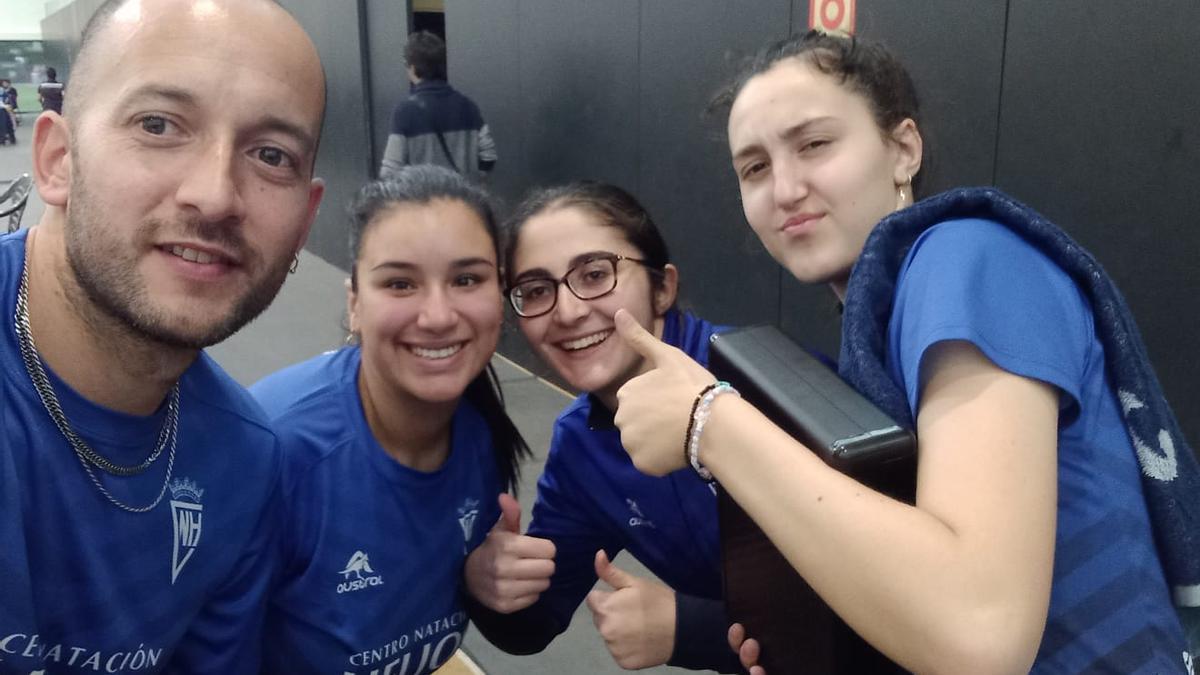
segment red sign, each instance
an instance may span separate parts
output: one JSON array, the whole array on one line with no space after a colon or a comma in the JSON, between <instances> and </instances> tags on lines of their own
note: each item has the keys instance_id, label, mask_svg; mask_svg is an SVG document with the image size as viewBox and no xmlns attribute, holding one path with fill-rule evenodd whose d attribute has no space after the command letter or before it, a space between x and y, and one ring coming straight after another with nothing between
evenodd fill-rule
<instances>
[{"instance_id":1,"label":"red sign","mask_svg":"<svg viewBox=\"0 0 1200 675\"><path fill-rule=\"evenodd\" d=\"M809 28L828 33L853 34L855 25L855 0L810 0L810 11Z\"/></svg>"}]
</instances>

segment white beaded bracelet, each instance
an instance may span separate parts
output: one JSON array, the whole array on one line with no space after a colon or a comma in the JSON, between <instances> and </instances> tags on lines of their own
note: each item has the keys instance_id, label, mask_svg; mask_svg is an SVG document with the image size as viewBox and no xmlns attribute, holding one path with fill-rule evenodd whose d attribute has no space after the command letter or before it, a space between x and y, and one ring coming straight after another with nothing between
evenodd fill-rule
<instances>
[{"instance_id":1,"label":"white beaded bracelet","mask_svg":"<svg viewBox=\"0 0 1200 675\"><path fill-rule=\"evenodd\" d=\"M714 481L712 473L700 463L698 453L702 431L711 413L711 406L716 397L722 394L730 393L736 396L741 396L729 383L722 381L708 389L695 405L692 420L691 432L688 441L687 455L692 467L701 478L707 481Z\"/></svg>"}]
</instances>

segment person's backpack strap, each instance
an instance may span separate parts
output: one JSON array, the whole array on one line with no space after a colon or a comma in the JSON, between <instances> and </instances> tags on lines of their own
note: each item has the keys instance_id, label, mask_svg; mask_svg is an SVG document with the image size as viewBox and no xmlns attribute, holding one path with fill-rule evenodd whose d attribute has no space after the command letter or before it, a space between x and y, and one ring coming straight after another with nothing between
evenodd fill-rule
<instances>
[{"instance_id":1,"label":"person's backpack strap","mask_svg":"<svg viewBox=\"0 0 1200 675\"><path fill-rule=\"evenodd\" d=\"M431 128L433 128L443 152L455 172L462 174L451 153L442 131L437 127L437 121L429 111L424 100L418 95L413 95L411 98L429 119Z\"/></svg>"}]
</instances>

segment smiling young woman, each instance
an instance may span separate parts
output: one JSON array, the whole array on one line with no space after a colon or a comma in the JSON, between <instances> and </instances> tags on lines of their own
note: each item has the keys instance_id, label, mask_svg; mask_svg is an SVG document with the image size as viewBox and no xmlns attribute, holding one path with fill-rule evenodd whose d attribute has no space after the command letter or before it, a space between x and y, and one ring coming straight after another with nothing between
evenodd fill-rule
<instances>
[{"instance_id":1,"label":"smiling young woman","mask_svg":"<svg viewBox=\"0 0 1200 675\"><path fill-rule=\"evenodd\" d=\"M1196 603L1198 470L1190 450L1178 450L1178 475L1162 472L1155 449L1134 450L1135 438L1154 438L1165 448L1187 448L1158 387L1127 308L1092 257L1035 212L993 189L958 189L913 204L912 184L923 159L916 91L902 65L876 44L813 32L767 46L730 90L729 144L747 221L776 260L800 281L828 284L845 305L839 374L918 435L919 459L916 504L899 503L828 467L744 400L728 395L712 399L697 457L830 606L867 641L906 669L918 672L1185 672L1191 661L1171 596ZM619 390L616 423L636 466L656 475L677 471L692 401L715 378L689 358L619 314L617 331L652 367ZM744 666L755 666L756 643L741 644Z\"/></svg>"},{"instance_id":2,"label":"smiling young woman","mask_svg":"<svg viewBox=\"0 0 1200 675\"><path fill-rule=\"evenodd\" d=\"M529 451L505 412L489 362L497 343L503 315L495 221L487 195L450 170L417 165L362 188L352 206L351 249L354 263L348 285L349 324L356 343L279 371L250 388L274 420L285 452L284 489L286 517L276 559L279 582L268 609L265 656L268 672L360 671L365 666L408 673L430 673L454 653L466 628L461 571L466 554L479 545L499 515L497 495L515 487L518 459ZM387 658L365 662L381 652Z\"/></svg>"},{"instance_id":3,"label":"smiling young woman","mask_svg":"<svg viewBox=\"0 0 1200 675\"><path fill-rule=\"evenodd\" d=\"M632 195L612 185L581 182L533 192L517 209L506 234L505 254L508 295L523 334L539 356L573 387L585 392L559 414L527 534L501 526L467 559L467 585L476 603L471 616L489 640L511 653L537 653L565 629L585 595L595 623L616 663L628 669L664 664L737 672L737 661L723 645L727 622L721 598L715 492L689 470L657 478L640 473L631 463L612 421L617 389L649 365L614 333L614 313L623 308L650 332L705 364L714 325L675 308L679 276L652 218ZM626 549L667 584L631 576L609 562ZM590 591L598 577L614 589Z\"/></svg>"}]
</instances>

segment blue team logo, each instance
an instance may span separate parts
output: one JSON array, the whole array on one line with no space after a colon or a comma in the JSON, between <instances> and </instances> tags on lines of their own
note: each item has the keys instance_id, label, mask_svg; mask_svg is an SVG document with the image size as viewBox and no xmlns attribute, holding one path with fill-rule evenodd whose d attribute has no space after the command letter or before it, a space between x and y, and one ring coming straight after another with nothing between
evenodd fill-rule
<instances>
[{"instance_id":1,"label":"blue team logo","mask_svg":"<svg viewBox=\"0 0 1200 675\"><path fill-rule=\"evenodd\" d=\"M459 517L458 521L463 534L464 542L464 552L472 537L476 520L478 515L478 509L479 501L474 499L468 498L458 510Z\"/></svg>"},{"instance_id":2,"label":"blue team logo","mask_svg":"<svg viewBox=\"0 0 1200 675\"><path fill-rule=\"evenodd\" d=\"M343 569L339 572L345 580L337 585L337 593L341 594L365 589L369 586L383 585L382 577L374 572L370 564L368 555L360 550L354 552ZM354 579L350 579L353 574Z\"/></svg>"},{"instance_id":3,"label":"blue team logo","mask_svg":"<svg viewBox=\"0 0 1200 675\"><path fill-rule=\"evenodd\" d=\"M186 478L178 478L169 485L172 494L171 509L174 535L172 557L172 572L171 583L174 584L180 572L193 555L200 539L202 527L202 510L201 499L204 491L198 488L196 483Z\"/></svg>"}]
</instances>

